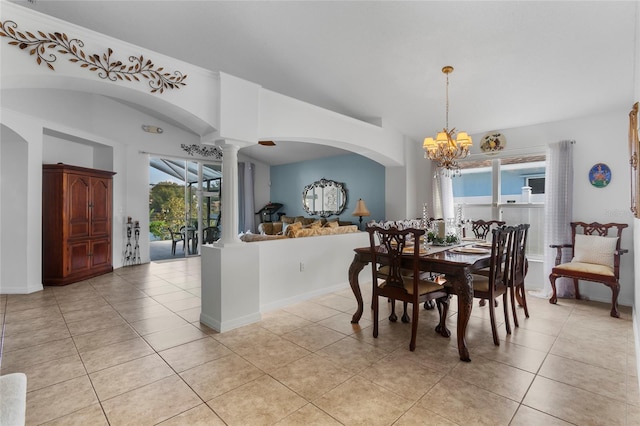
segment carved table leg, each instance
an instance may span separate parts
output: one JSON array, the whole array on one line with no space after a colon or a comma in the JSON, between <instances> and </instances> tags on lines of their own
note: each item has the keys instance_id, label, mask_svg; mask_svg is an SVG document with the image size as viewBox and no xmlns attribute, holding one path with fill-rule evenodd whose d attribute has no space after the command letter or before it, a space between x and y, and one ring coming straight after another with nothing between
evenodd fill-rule
<instances>
[{"instance_id":1,"label":"carved table leg","mask_svg":"<svg viewBox=\"0 0 640 426\"><path fill-rule=\"evenodd\" d=\"M354 314L350 323L354 324L358 323L362 315L363 311L363 300L359 284L358 278L359 274L368 262L362 262L357 254L356 254L349 268L349 281L350 285L355 297L358 304L358 309Z\"/></svg>"},{"instance_id":2,"label":"carved table leg","mask_svg":"<svg viewBox=\"0 0 640 426\"><path fill-rule=\"evenodd\" d=\"M552 288L552 295L550 299L549 298L549 303L554 304L558 303L557 302L557 297L556 284L555 282L557 277L553 274L549 274L551 275L549 277Z\"/></svg>"},{"instance_id":3,"label":"carved table leg","mask_svg":"<svg viewBox=\"0 0 640 426\"><path fill-rule=\"evenodd\" d=\"M458 312L457 335L458 347L460 359L463 361L470 362L469 351L466 342L466 330L472 309L473 301L473 279L468 270L465 270L465 274L452 277L452 285L458 300Z\"/></svg>"},{"instance_id":4,"label":"carved table leg","mask_svg":"<svg viewBox=\"0 0 640 426\"><path fill-rule=\"evenodd\" d=\"M435 331L441 335L441 336L449 338L451 333L446 327L446 321L450 300L450 296L449 295L437 299L437 305L439 313L440 321L438 325L436 326Z\"/></svg>"}]
</instances>

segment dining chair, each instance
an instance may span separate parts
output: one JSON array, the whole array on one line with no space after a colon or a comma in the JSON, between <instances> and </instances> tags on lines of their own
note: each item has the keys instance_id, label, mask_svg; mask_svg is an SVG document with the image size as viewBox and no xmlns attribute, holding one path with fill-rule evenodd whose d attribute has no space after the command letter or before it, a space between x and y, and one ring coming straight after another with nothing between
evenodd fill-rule
<instances>
[{"instance_id":1,"label":"dining chair","mask_svg":"<svg viewBox=\"0 0 640 426\"><path fill-rule=\"evenodd\" d=\"M419 270L420 250L420 237L426 234L424 230L415 228L399 229L395 227L383 228L375 225L371 225L366 228L369 234L372 262L373 304L373 337L378 338L379 306L379 298L384 297L391 300L391 313L388 319L393 322L398 321L395 312L395 300L401 301L406 305L412 303L410 352L415 350L419 313L419 304L436 298L440 315L440 321L436 330L442 329L448 310L449 295L443 286L433 281L422 278ZM409 322L409 315L403 315L402 322Z\"/></svg>"},{"instance_id":2,"label":"dining chair","mask_svg":"<svg viewBox=\"0 0 640 426\"><path fill-rule=\"evenodd\" d=\"M182 241L183 245L183 252L185 247L185 241L182 232L174 231L170 228L167 228L171 236L172 246L172 255L174 255L175 257L176 246L178 242Z\"/></svg>"},{"instance_id":3,"label":"dining chair","mask_svg":"<svg viewBox=\"0 0 640 426\"><path fill-rule=\"evenodd\" d=\"M214 242L218 240L219 236L219 229L215 226L208 226L203 229L203 243L208 244L214 243Z\"/></svg>"},{"instance_id":4,"label":"dining chair","mask_svg":"<svg viewBox=\"0 0 640 426\"><path fill-rule=\"evenodd\" d=\"M514 239L517 227L503 227L492 229L492 242L489 271L488 275L472 274L473 282L473 290L474 298L478 298L488 300L494 300L502 295L503 301L504 317L507 334L511 334L511 330L508 315L508 300L509 272L513 259L513 237ZM499 341L495 313L495 303L488 303L494 344L499 347Z\"/></svg>"},{"instance_id":5,"label":"dining chair","mask_svg":"<svg viewBox=\"0 0 640 426\"><path fill-rule=\"evenodd\" d=\"M620 288L619 280L620 274L620 257L629 250L620 248L622 232L628 225L623 223L571 222L572 238L571 244L550 245L557 250L555 264L549 277L553 292L549 302L553 304L557 303L556 279L562 277L573 279L576 299L581 299L579 288L579 280L602 283L612 289L612 305L610 315L619 319L620 315L617 306L617 301ZM561 263L563 248L571 249L571 262Z\"/></svg>"},{"instance_id":6,"label":"dining chair","mask_svg":"<svg viewBox=\"0 0 640 426\"><path fill-rule=\"evenodd\" d=\"M506 221L492 220L487 221L483 220L475 220L471 222L471 231L473 232L474 238L485 240L489 234L492 228L502 226L506 224ZM479 274L484 275L488 275L489 273L488 268L483 271L479 271ZM485 306L487 300L481 299L479 302L479 306ZM466 230L463 226L463 237L466 236ZM494 306L498 306L497 300L494 301Z\"/></svg>"},{"instance_id":7,"label":"dining chair","mask_svg":"<svg viewBox=\"0 0 640 426\"><path fill-rule=\"evenodd\" d=\"M526 299L525 284L525 278L528 271L528 261L526 257L526 246L530 224L519 224L517 228L513 241L512 254L513 252L513 259L510 265L509 277L510 297L515 328L519 326L516 310L516 301L523 309L526 318L530 318Z\"/></svg>"}]
</instances>

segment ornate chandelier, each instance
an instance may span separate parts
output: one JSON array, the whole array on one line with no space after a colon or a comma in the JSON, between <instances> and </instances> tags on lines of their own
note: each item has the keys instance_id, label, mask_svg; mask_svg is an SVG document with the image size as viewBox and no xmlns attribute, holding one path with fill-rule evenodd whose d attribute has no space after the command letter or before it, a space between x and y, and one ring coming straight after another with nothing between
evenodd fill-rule
<instances>
[{"instance_id":1,"label":"ornate chandelier","mask_svg":"<svg viewBox=\"0 0 640 426\"><path fill-rule=\"evenodd\" d=\"M444 66L441 71L446 75L446 126L442 131L437 134L436 138L428 137L424 139L423 148L425 151L425 158L429 158L437 163L437 167L441 169L441 173L448 176L460 174L460 168L457 160L466 157L469 153L469 149L472 145L472 138L465 132L458 132L457 138L455 128L449 129L449 124L448 120L449 114L449 96L448 92L449 80L449 75L455 69L451 66Z\"/></svg>"}]
</instances>

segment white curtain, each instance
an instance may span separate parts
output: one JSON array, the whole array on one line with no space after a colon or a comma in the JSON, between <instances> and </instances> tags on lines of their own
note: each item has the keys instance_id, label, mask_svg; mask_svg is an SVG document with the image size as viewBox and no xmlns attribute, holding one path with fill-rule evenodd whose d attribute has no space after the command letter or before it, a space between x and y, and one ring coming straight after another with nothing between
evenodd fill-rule
<instances>
[{"instance_id":1,"label":"white curtain","mask_svg":"<svg viewBox=\"0 0 640 426\"><path fill-rule=\"evenodd\" d=\"M547 150L546 157L545 202L544 265L544 272L543 276L544 286L541 291L531 292L534 296L549 298L552 293L551 285L548 278L554 265L557 252L555 248L548 247L554 244L563 244L571 242L571 231L570 224L572 218L573 184L573 145L575 141L565 140L556 143L550 144ZM564 278L556 279L557 297L564 297L572 296L574 292L572 281ZM561 262L570 262L568 250L564 249Z\"/></svg>"},{"instance_id":2,"label":"white curtain","mask_svg":"<svg viewBox=\"0 0 640 426\"><path fill-rule=\"evenodd\" d=\"M436 171L433 181L433 218L442 218L446 220L448 218L455 218L455 213L453 195L452 177L444 176L440 173Z\"/></svg>"},{"instance_id":3,"label":"white curtain","mask_svg":"<svg viewBox=\"0 0 640 426\"><path fill-rule=\"evenodd\" d=\"M248 162L238 162L238 183L239 195L238 199L239 203L239 232L249 233L255 233L255 214L254 191L255 164Z\"/></svg>"}]
</instances>

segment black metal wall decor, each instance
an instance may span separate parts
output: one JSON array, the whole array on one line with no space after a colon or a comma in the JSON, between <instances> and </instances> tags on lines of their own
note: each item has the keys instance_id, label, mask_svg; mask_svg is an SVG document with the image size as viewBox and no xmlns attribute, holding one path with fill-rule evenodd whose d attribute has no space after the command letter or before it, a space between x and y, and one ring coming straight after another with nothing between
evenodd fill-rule
<instances>
[{"instance_id":1,"label":"black metal wall decor","mask_svg":"<svg viewBox=\"0 0 640 426\"><path fill-rule=\"evenodd\" d=\"M37 36L29 31L18 31L18 26L13 20L0 21L0 36L12 39L7 44L16 46L23 50L28 50L30 55L35 55L37 64L45 63L50 70L55 71L53 64L57 59L56 54L70 55L69 62L79 63L81 67L97 73L100 78L112 81L124 80L129 81L141 81L139 77L149 80L148 83L152 93L163 93L165 89L178 89L187 84L183 81L188 77L177 70L172 73L164 71L164 67L157 67L150 59L145 59L143 55L138 56L128 56L130 66L119 60L112 59L113 50L109 47L103 55L95 54L88 54L83 51L84 41L74 38L69 38L67 34L58 32L48 33L37 31Z\"/></svg>"},{"instance_id":2,"label":"black metal wall decor","mask_svg":"<svg viewBox=\"0 0 640 426\"><path fill-rule=\"evenodd\" d=\"M222 159L223 155L222 149L217 146L210 146L194 144L189 145L185 144L181 144L181 148L188 154L192 156L196 154L205 157L213 157L217 159Z\"/></svg>"}]
</instances>

